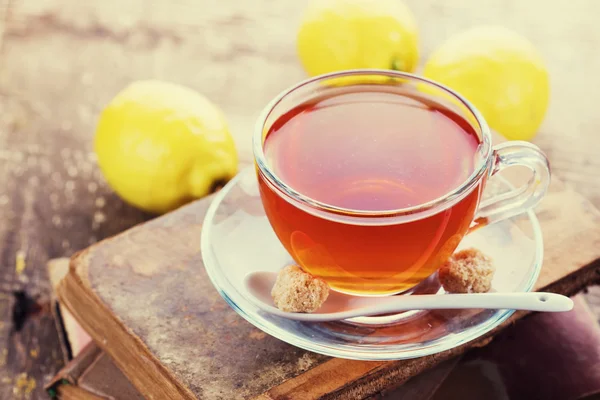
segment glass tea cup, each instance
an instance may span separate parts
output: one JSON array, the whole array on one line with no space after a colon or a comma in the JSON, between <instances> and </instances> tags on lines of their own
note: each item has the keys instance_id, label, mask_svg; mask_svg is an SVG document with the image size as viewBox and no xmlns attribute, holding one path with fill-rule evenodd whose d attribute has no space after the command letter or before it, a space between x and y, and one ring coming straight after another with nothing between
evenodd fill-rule
<instances>
[{"instance_id":1,"label":"glass tea cup","mask_svg":"<svg viewBox=\"0 0 600 400\"><path fill-rule=\"evenodd\" d=\"M442 85L424 78L396 71L372 70L351 70L324 75L306 80L280 94L266 107L258 121L253 138L254 157L261 198L268 220L280 241L293 258L304 270L324 280L336 291L361 295L387 295L400 293L412 288L433 274L450 256L474 224L491 224L511 217L534 207L546 193L550 180L550 168L546 157L535 145L520 141L510 141L492 147L490 130L480 113L461 95ZM468 158L473 165L464 179L440 195L417 204L404 205L396 208L344 207L315 196L309 187L319 184L312 175L300 186L282 177L265 151L265 144L274 128L291 122L288 113L293 112L295 117L320 101L339 98L343 95L360 96L366 93L400 96L411 101L415 100L450 117L459 125L467 127L477 138L477 144ZM516 165L526 167L532 172L528 184L482 202L481 196L489 177L508 167ZM294 146L287 146L285 153L274 155L295 168L294 175L301 175L311 167L299 159L293 163ZM352 163L366 163L354 154L338 154L334 144L330 151L345 165L349 175L361 169L353 167ZM295 141L315 140L318 135L296 135ZM386 129L374 129L369 132L371 140ZM352 176L346 176L342 170L339 179L351 181ZM435 162L422 156L416 163ZM411 129L400 124L393 129ZM377 177L366 176L367 180L377 181ZM312 157L307 163L319 163ZM382 156L380 163L385 165L386 159ZM419 190L411 186L405 190ZM399 102L398 107L407 107Z\"/></svg>"}]
</instances>

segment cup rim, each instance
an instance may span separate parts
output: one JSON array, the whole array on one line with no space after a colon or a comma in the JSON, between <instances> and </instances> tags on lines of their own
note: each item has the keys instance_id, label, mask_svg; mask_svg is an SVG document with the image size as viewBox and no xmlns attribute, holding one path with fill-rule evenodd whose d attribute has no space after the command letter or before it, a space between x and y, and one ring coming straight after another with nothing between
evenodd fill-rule
<instances>
[{"instance_id":1,"label":"cup rim","mask_svg":"<svg viewBox=\"0 0 600 400\"><path fill-rule=\"evenodd\" d=\"M491 133L489 128L480 112L463 96L446 86L434 81L414 74L393 70L371 69L353 69L324 74L306 79L282 91L263 108L255 125L252 141L254 160L259 172L277 191L290 199L313 209L335 214L354 217L375 217L379 218L399 216L418 213L436 208L445 209L442 205L451 204L457 199L470 192L478 183L486 172L492 153ZM474 118L481 133L481 142L478 147L477 152L481 153L481 158L471 174L465 181L445 194L434 199L414 206L388 210L363 210L340 207L322 202L305 195L292 188L277 175L268 164L264 153L263 142L263 132L267 120L277 105L283 101L288 95L305 86L321 81L331 79L359 75L384 76L392 78L402 78L421 82L438 88L460 101L464 105Z\"/></svg>"}]
</instances>

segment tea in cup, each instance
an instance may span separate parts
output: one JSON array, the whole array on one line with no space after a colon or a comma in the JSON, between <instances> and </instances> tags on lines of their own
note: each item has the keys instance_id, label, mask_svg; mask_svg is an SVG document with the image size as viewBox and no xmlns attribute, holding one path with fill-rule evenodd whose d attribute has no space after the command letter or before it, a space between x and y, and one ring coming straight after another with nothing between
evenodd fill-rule
<instances>
[{"instance_id":1,"label":"tea in cup","mask_svg":"<svg viewBox=\"0 0 600 400\"><path fill-rule=\"evenodd\" d=\"M281 94L268 105L259 121L254 138L254 153L261 198L268 219L280 241L294 259L304 270L326 281L332 289L350 294L369 295L388 295L406 291L430 276L450 257L475 220L493 223L520 213L534 206L546 192L550 177L547 159L536 146L523 142L508 142L492 148L490 131L480 113L460 95L441 85L421 77L393 71L355 70L324 75L305 81ZM488 177L513 164L529 167L533 176L527 186L482 203L481 198Z\"/></svg>"}]
</instances>

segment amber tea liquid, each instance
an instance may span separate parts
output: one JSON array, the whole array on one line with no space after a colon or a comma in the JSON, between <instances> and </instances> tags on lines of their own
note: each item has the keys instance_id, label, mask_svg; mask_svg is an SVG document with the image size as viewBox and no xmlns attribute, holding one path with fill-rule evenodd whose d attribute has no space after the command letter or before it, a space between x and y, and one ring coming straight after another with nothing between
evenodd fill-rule
<instances>
[{"instance_id":1,"label":"amber tea liquid","mask_svg":"<svg viewBox=\"0 0 600 400\"><path fill-rule=\"evenodd\" d=\"M301 104L282 116L270 127L264 142L264 152L270 168L285 183L300 193L320 202L350 210L377 211L401 209L420 205L443 196L459 187L473 172L480 139L469 123L449 109L419 96L380 90L347 91ZM284 199L264 180L259 171L259 186L266 212L274 231L295 260L307 271L326 280L333 289L349 293L368 294L383 294L398 293L414 286L433 273L452 253L470 226L479 201L480 191L478 187L457 203L429 216L402 223L363 224L355 220L350 224L342 218L323 218L304 211Z\"/></svg>"}]
</instances>

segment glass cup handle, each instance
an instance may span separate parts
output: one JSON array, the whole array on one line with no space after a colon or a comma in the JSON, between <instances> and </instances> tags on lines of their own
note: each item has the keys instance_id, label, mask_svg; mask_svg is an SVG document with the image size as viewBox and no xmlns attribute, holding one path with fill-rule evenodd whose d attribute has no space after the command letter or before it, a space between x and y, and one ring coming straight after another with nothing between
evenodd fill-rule
<instances>
[{"instance_id":1,"label":"glass cup handle","mask_svg":"<svg viewBox=\"0 0 600 400\"><path fill-rule=\"evenodd\" d=\"M509 141L494 147L493 158L493 164L491 168L490 176L495 174L504 169L514 165L525 166L531 170L531 176L528 182L524 185L511 191L481 202L475 220L475 224L491 224L514 216L535 207L547 192L551 176L549 163L544 153L536 146L530 143L522 141Z\"/></svg>"}]
</instances>

